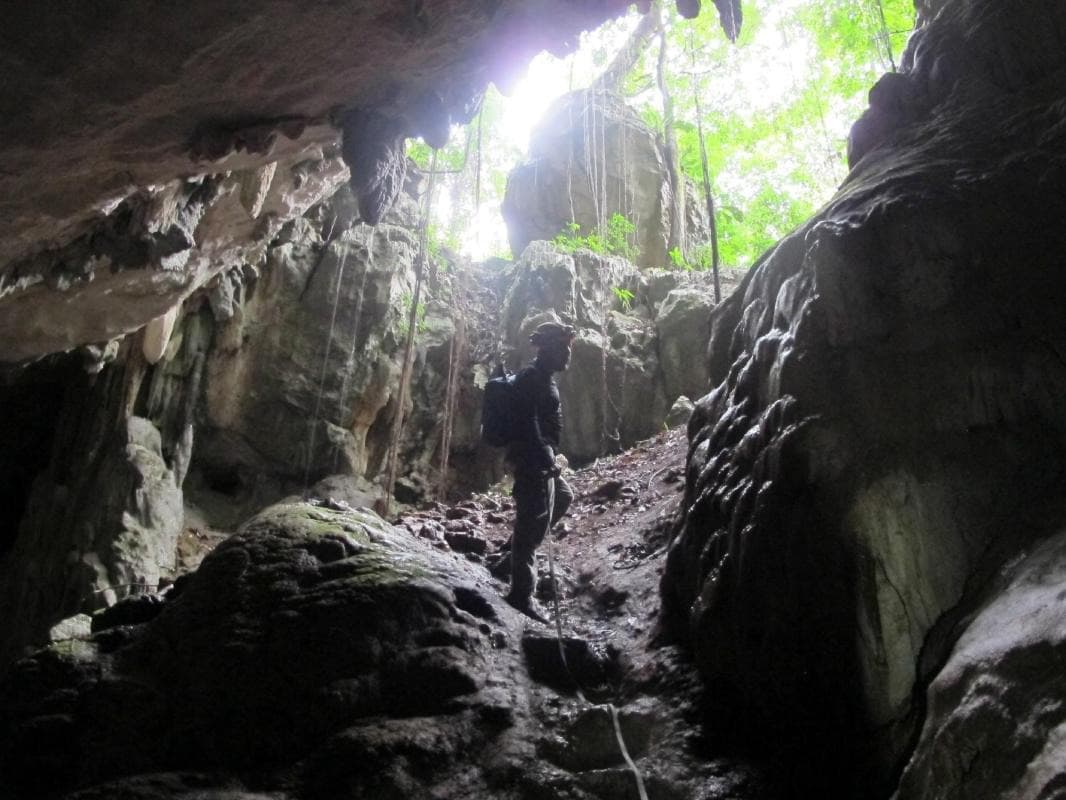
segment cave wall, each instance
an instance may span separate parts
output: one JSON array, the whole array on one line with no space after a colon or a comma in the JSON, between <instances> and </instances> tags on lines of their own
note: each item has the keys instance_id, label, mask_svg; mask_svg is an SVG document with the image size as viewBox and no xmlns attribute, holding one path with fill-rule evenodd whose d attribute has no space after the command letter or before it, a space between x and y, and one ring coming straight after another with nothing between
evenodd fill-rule
<instances>
[{"instance_id":1,"label":"cave wall","mask_svg":"<svg viewBox=\"0 0 1066 800\"><path fill-rule=\"evenodd\" d=\"M829 205L763 257L737 292L714 314L708 356L714 390L700 400L691 423L685 500L662 585L668 624L692 647L702 672L723 701L730 694L786 749L802 754L813 772L841 760L855 764L855 793L888 792L906 760L925 712L925 692L1001 566L1061 525L1066 458L1066 329L1062 326L1066 142L1066 11L1061 3L953 1L926 4L897 74L885 76L870 93L870 107L851 132L852 171Z\"/></svg>"},{"instance_id":2,"label":"cave wall","mask_svg":"<svg viewBox=\"0 0 1066 800\"><path fill-rule=\"evenodd\" d=\"M36 393L56 389L56 410L7 443L13 472L29 498L10 510L0 605L7 613L1 651L5 659L42 637L61 618L105 607L128 595L152 592L178 575L175 546L181 536L224 536L261 508L288 496L307 496L378 507L402 368L407 322L418 262L419 198L426 186L412 171L404 192L376 227L364 223L355 194L345 182L320 181L309 197L331 192L251 250L141 332L12 373L1 401L15 413ZM498 360L518 369L532 354L527 339L532 325L547 313L573 322L581 331L573 368L560 378L567 416L562 450L578 464L620 449L661 430L672 403L681 393L694 398L707 388L707 371L690 366L709 327L708 274L639 270L627 262L584 251L568 254L540 241L516 263L470 264L451 256L429 260L417 322L411 390L405 406L395 499L418 504L440 496L445 387L454 347L458 378L446 485L453 493L484 489L505 475L501 451L480 444L481 387ZM318 176L336 176L336 156L324 153L319 162L301 161L300 171ZM633 292L629 309L613 291L626 287Z\"/></svg>"}]
</instances>

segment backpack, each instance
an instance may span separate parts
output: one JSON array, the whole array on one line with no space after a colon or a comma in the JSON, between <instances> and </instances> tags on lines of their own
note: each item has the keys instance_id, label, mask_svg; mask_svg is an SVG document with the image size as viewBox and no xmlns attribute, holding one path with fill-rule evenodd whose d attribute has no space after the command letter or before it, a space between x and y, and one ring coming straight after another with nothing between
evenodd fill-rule
<instances>
[{"instance_id":1,"label":"backpack","mask_svg":"<svg viewBox=\"0 0 1066 800\"><path fill-rule=\"evenodd\" d=\"M508 373L500 363L485 386L481 422L481 438L486 444L497 447L504 447L518 438L518 421L517 417L518 401L516 383L517 375Z\"/></svg>"}]
</instances>

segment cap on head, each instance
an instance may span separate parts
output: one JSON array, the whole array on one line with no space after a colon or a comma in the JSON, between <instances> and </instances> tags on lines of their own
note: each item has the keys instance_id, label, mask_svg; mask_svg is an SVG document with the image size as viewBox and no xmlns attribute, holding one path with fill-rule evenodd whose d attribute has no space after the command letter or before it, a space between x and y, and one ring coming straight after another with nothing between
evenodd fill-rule
<instances>
[{"instance_id":1,"label":"cap on head","mask_svg":"<svg viewBox=\"0 0 1066 800\"><path fill-rule=\"evenodd\" d=\"M573 327L554 322L546 322L539 325L531 336L529 340L531 344L538 347L557 342L571 342L576 336L576 332Z\"/></svg>"}]
</instances>

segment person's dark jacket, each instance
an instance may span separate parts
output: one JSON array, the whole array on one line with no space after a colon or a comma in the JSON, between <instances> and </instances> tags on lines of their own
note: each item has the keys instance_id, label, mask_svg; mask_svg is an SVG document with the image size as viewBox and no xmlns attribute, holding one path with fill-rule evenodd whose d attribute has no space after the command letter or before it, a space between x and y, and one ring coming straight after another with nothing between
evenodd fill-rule
<instances>
[{"instance_id":1,"label":"person's dark jacket","mask_svg":"<svg viewBox=\"0 0 1066 800\"><path fill-rule=\"evenodd\" d=\"M554 465L554 455L559 446L562 427L561 403L557 386L550 371L542 369L535 362L518 373L516 380L516 394L519 404L520 437L508 447L507 458L519 472L539 472L552 469Z\"/></svg>"}]
</instances>

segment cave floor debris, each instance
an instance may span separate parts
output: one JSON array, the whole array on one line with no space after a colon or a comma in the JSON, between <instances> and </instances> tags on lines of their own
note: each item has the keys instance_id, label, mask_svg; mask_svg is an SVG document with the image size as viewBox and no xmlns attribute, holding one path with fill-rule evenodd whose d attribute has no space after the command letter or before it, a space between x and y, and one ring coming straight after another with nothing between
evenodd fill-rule
<instances>
[{"instance_id":1,"label":"cave floor debris","mask_svg":"<svg viewBox=\"0 0 1066 800\"><path fill-rule=\"evenodd\" d=\"M757 798L768 800L782 795L770 766L743 758L717 755L702 721L703 688L682 651L659 640L659 588L671 526L682 495L684 457L687 445L684 429L666 431L623 452L564 474L576 495L571 508L539 550L537 598L551 619L547 626L529 620L521 642L536 694L540 717L546 733L536 750L544 759L579 776L580 788L594 797L637 797L634 779L621 760L604 702L618 705L622 730L652 798ZM433 539L486 565L498 594L506 594L509 571L509 539L514 517L513 502L504 491L489 491L452 505L401 515L393 521L419 536ZM554 614L558 607L568 670L560 662ZM590 704L583 704L574 694L575 677ZM554 560L557 606L550 572L549 547ZM713 740L728 739L728 732L716 731Z\"/></svg>"},{"instance_id":2,"label":"cave floor debris","mask_svg":"<svg viewBox=\"0 0 1066 800\"><path fill-rule=\"evenodd\" d=\"M678 647L659 641L659 587L671 525L681 499L686 442L683 430L666 431L619 454L565 473L576 495L572 507L539 551L537 598L552 620L548 626L519 617L521 633L505 645L521 651L528 678L528 693L537 733L533 748L541 767L523 775L516 797L638 797L634 779L620 755L607 703L617 706L621 731L651 798L770 800L783 796L770 763L720 751L729 731L706 731L703 719L703 689L693 667ZM506 594L509 569L508 542L514 515L512 500L502 487L454 503L401 513L391 521L402 530L485 568L484 591ZM554 614L558 607L563 641L557 641ZM215 545L215 536L196 539L206 548ZM554 559L555 584L550 575L549 548ZM561 664L560 647L566 652L567 665Z\"/></svg>"}]
</instances>

